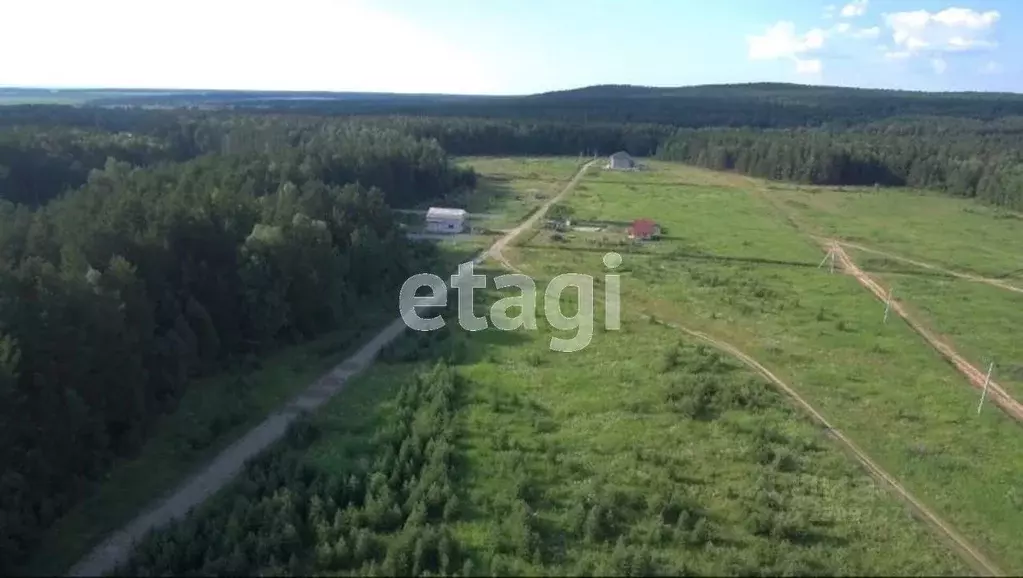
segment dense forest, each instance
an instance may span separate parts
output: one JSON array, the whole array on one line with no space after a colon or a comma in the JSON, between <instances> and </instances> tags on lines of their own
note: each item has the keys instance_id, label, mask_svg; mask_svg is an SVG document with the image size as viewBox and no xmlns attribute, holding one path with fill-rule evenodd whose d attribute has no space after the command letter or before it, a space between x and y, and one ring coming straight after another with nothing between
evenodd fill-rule
<instances>
[{"instance_id":1,"label":"dense forest","mask_svg":"<svg viewBox=\"0 0 1023 578\"><path fill-rule=\"evenodd\" d=\"M146 439L153 415L173 410L191 379L227 368L252 356L338 328L362 308L378 306L431 256L428 247L414 247L405 240L390 209L475 184L474 173L453 167L440 145L391 130L324 122L314 129L261 119L248 124L232 119L235 125L202 125L187 146L150 135L79 129L25 126L3 131L0 163L5 167L0 206L0 463L5 465L0 482L0 573L21 560L41 531L77 500L90 480L98 479L117 456L132 456Z\"/></svg>"},{"instance_id":2,"label":"dense forest","mask_svg":"<svg viewBox=\"0 0 1023 578\"><path fill-rule=\"evenodd\" d=\"M659 158L694 164L718 170L731 170L762 178L828 185L867 185L906 186L939 190L1015 209L1023 209L1023 117L1013 117L994 122L967 120L914 119L877 122L843 131L817 129L756 131L747 129L682 129L664 141L658 151Z\"/></svg>"},{"instance_id":3,"label":"dense forest","mask_svg":"<svg viewBox=\"0 0 1023 578\"><path fill-rule=\"evenodd\" d=\"M452 368L441 363L402 386L397 399L397 419L380 427L367 454L373 464L364 472L322 472L303 464L299 452L317 437L317 429L303 421L290 430L286 443L250 465L238 484L240 498L215 500L204 509L202 518L193 517L162 535L156 533L142 544L126 570L129 575L200 574L208 575L299 574L375 569L385 575L474 575L471 562L463 555L447 524L460 514L454 470L454 416L461 383Z\"/></svg>"},{"instance_id":4,"label":"dense forest","mask_svg":"<svg viewBox=\"0 0 1023 578\"><path fill-rule=\"evenodd\" d=\"M813 126L847 127L885 118L913 115L994 120L1006 116L1023 115L1023 95L999 93L934 93L769 83L694 86L674 88L606 85L523 96L481 96L360 93L235 91L60 91L65 95L98 106L214 107L250 111L284 111L321 116L354 115L466 116L484 118L548 120L578 123L595 121L664 124L679 127L697 128L715 126L773 128ZM53 95L26 93L37 98Z\"/></svg>"},{"instance_id":5,"label":"dense forest","mask_svg":"<svg viewBox=\"0 0 1023 578\"><path fill-rule=\"evenodd\" d=\"M183 160L204 154L270 151L287 154L337 140L337 132L396 135L435 142L449 154L563 155L606 154L619 150L774 179L788 179L817 184L910 186L936 189L1017 209L1023 206L1020 178L1023 154L1023 98L1016 95L936 94L766 85L646 90L640 87L602 87L517 98L371 98L367 95L312 102L297 99L254 106L257 100L217 95L231 110L187 111L31 106L0 107L0 146L0 197L36 205L69 186L80 186L86 173L112 156L137 164ZM49 122L59 126L42 135L25 128ZM631 107L647 113L621 114L614 111ZM728 113L723 116L704 107L703 101ZM386 179L382 168L376 178Z\"/></svg>"},{"instance_id":6,"label":"dense forest","mask_svg":"<svg viewBox=\"0 0 1023 578\"><path fill-rule=\"evenodd\" d=\"M605 155L619 150L769 178L822 184L885 185L929 188L1023 210L1023 96L915 93L771 85L678 88L600 87L525 97L480 98L353 95L348 99L280 100L278 95L207 93L105 95L104 106L0 105L0 456L0 574L22 561L44 530L83 495L117 458L134 455L146 440L153 416L172 411L191 380L235 366L241 360L342 327L355 312L381 304L389 290L434 257L427 248L406 243L391 208L412 206L476 184L475 173L455 167L448 155ZM134 104L166 104L185 107L171 110L138 108Z\"/></svg>"}]
</instances>

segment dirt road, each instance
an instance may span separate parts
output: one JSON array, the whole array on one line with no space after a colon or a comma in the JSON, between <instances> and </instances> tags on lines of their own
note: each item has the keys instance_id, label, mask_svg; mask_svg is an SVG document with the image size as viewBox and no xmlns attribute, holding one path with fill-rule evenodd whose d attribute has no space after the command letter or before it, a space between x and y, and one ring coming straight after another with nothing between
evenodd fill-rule
<instances>
[{"instance_id":1,"label":"dirt road","mask_svg":"<svg viewBox=\"0 0 1023 578\"><path fill-rule=\"evenodd\" d=\"M958 278L986 284L1017 293L1023 293L1023 288L1011 284L1001 280L968 273L964 273L877 249L839 239L830 239L814 233L810 227L782 204L778 202L762 184L748 177L751 192L772 206L795 230L815 240L818 244L836 242L845 247L872 253L909 264L946 274Z\"/></svg>"},{"instance_id":2,"label":"dirt road","mask_svg":"<svg viewBox=\"0 0 1023 578\"><path fill-rule=\"evenodd\" d=\"M543 218L551 206L563 199L581 180L587 170L598 161L592 160L585 164L557 195L547 201L528 218L491 246L483 255L481 261L488 256L492 256L496 259L510 268L515 269L505 258L502 250L523 231L533 227L539 220Z\"/></svg>"},{"instance_id":3,"label":"dirt road","mask_svg":"<svg viewBox=\"0 0 1023 578\"><path fill-rule=\"evenodd\" d=\"M897 300L891 299L891 309L906 321L909 326L921 336L935 349L953 364L968 380L973 387L983 390L986 380L986 373L977 368L956 352L954 348L940 339L910 315ZM862 285L868 289L883 303L888 299L889 292L866 273L859 268L843 249L841 243L821 241L822 247L826 250L830 247L835 253L841 267L853 275ZM1023 421L1023 405L1017 401L992 379L988 384L988 397L1008 414L1019 421Z\"/></svg>"},{"instance_id":4,"label":"dirt road","mask_svg":"<svg viewBox=\"0 0 1023 578\"><path fill-rule=\"evenodd\" d=\"M795 402L811 419L821 426L876 480L895 497L904 503L917 518L927 525L956 552L978 575L991 576L1003 576L1004 572L954 528L939 517L905 488L898 480L884 470L850 439L835 427L793 388L756 360L733 345L696 330L656 318L657 323L670 327L702 341L736 359L762 376ZM507 260L502 254L498 258L504 265L517 272L521 272L521 268ZM630 298L631 303L641 303L641 299Z\"/></svg>"},{"instance_id":5,"label":"dirt road","mask_svg":"<svg viewBox=\"0 0 1023 578\"><path fill-rule=\"evenodd\" d=\"M984 283L1012 291L1023 292L1020 288L998 280L949 270L940 267L851 243L814 234L808 226L796 218L793 213L777 202L762 185L751 180L751 192L763 199L777 210L795 230L812 240L825 251L834 248L840 265L883 302L887 301L889 292L866 273L860 269L849 255L843 250L843 246L866 251L900 260L915 265L949 274L961 278ZM983 389L987 375L958 354L953 347L939 338L908 313L897 300L892 299L891 307L907 324L959 370L974 388ZM1023 422L1023 405L1006 392L994 379L988 385L988 394L991 400L1013 418Z\"/></svg>"},{"instance_id":6,"label":"dirt road","mask_svg":"<svg viewBox=\"0 0 1023 578\"><path fill-rule=\"evenodd\" d=\"M965 562L981 575L999 576L1004 574L998 567L956 530L940 518L915 497L894 478L873 461L866 453L840 431L834 427L809 403L786 383L754 359L735 347L701 332L675 324L658 320L658 322L697 338L740 361L767 379L788 396L816 422L824 428L837 441L866 469L868 473L908 506L916 517L927 524L952 547L957 551Z\"/></svg>"},{"instance_id":7,"label":"dirt road","mask_svg":"<svg viewBox=\"0 0 1023 578\"><path fill-rule=\"evenodd\" d=\"M914 516L926 524L957 553L978 575L1001 576L1005 573L954 528L939 517L875 462L849 438L835 427L794 389L757 361L734 346L704 333L673 323L657 320L657 322L703 341L739 361L761 375L794 401L810 418L821 426L876 480L909 508ZM521 267L510 262L501 250L508 244L503 244L494 251L495 258L508 268L521 273ZM558 199L573 187L581 174L562 192Z\"/></svg>"},{"instance_id":8,"label":"dirt road","mask_svg":"<svg viewBox=\"0 0 1023 578\"><path fill-rule=\"evenodd\" d=\"M231 481L241 470L246 462L282 437L291 423L305 412L315 410L343 388L348 379L370 365L379 351L406 330L403 322L400 318L387 326L347 360L320 379L280 410L272 414L221 453L210 463L156 506L137 517L125 527L111 535L69 571L69 576L96 576L108 573L127 560L134 543L148 532L186 514Z\"/></svg>"},{"instance_id":9,"label":"dirt road","mask_svg":"<svg viewBox=\"0 0 1023 578\"><path fill-rule=\"evenodd\" d=\"M134 543L147 533L185 515L231 481L241 470L247 461L261 452L283 436L289 425L304 413L315 410L340 391L349 379L371 365L380 350L401 335L407 327L400 317L387 326L354 354L291 401L279 411L272 414L229 447L172 493L150 509L110 536L70 569L68 576L95 576L109 573L128 560ZM585 164L559 194L548 201L528 218L473 259L477 265L491 255L501 257L501 250L525 230L533 226L553 204L563 198L577 183L595 160Z\"/></svg>"},{"instance_id":10,"label":"dirt road","mask_svg":"<svg viewBox=\"0 0 1023 578\"><path fill-rule=\"evenodd\" d=\"M967 273L963 273L935 265L865 246L841 240L835 241L845 247L875 254L909 264L947 274L958 278L987 284L996 287L1010 291L1023 294L1023 289L1000 280Z\"/></svg>"}]
</instances>

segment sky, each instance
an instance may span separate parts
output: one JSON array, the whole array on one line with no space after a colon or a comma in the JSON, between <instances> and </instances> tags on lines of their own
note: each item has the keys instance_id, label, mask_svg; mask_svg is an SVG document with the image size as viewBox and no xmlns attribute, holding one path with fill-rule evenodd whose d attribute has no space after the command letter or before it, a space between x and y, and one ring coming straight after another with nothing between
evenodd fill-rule
<instances>
[{"instance_id":1,"label":"sky","mask_svg":"<svg viewBox=\"0 0 1023 578\"><path fill-rule=\"evenodd\" d=\"M668 86L764 81L919 90L1023 91L1023 0L849 0L435 0L0 0L0 86L120 88L181 88L479 94L526 94L601 84Z\"/></svg>"}]
</instances>

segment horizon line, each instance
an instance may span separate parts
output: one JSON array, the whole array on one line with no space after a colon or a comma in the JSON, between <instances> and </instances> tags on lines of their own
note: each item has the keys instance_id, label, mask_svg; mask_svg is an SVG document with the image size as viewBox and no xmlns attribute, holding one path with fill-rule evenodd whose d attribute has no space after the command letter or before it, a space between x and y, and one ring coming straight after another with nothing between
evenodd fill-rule
<instances>
[{"instance_id":1,"label":"horizon line","mask_svg":"<svg viewBox=\"0 0 1023 578\"><path fill-rule=\"evenodd\" d=\"M897 92L923 94L962 94L1005 95L1022 96L1023 92L984 90L927 90L896 88L866 87L771 81L750 81L744 82L696 84L671 86L605 83L527 93L481 94L477 93L410 92L359 90L299 89L277 88L206 88L186 87L182 88L123 86L36 86L0 84L0 92L7 91L90 92L195 93L284 93L297 95L308 94L356 94L379 95L467 97L476 98L515 98L577 92L598 88L615 88L657 90L668 90L762 86L827 89L836 89L854 91Z\"/></svg>"}]
</instances>

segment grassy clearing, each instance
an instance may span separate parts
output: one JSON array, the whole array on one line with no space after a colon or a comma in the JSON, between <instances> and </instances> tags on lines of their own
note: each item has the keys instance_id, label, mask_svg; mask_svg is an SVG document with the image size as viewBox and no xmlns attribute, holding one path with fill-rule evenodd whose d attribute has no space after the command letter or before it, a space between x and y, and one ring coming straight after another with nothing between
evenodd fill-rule
<instances>
[{"instance_id":1,"label":"grassy clearing","mask_svg":"<svg viewBox=\"0 0 1023 578\"><path fill-rule=\"evenodd\" d=\"M954 278L864 252L849 250L849 254L866 270L885 287L894 287L898 298L911 313L952 344L977 367L985 368L992 361L998 367L994 378L1014 397L1023 399L1023 353L1019 345L1018 330L1023 324L1023 296L1003 289L972 281Z\"/></svg>"},{"instance_id":2,"label":"grassy clearing","mask_svg":"<svg viewBox=\"0 0 1023 578\"><path fill-rule=\"evenodd\" d=\"M882 308L854 279L817 269L822 251L782 219L767 199L736 186L747 180L653 162L651 171L591 174L565 203L578 218L623 222L652 216L665 227L662 241L633 244L615 226L596 233L537 231L506 252L539 282L565 272L591 273L602 290L602 253L614 249L623 255L623 329L614 333L597 329L590 347L574 354L552 353L546 345L554 331L541 319L538 331L465 333L458 329L407 335L285 443L248 467L244 476L183 522L153 536L140 547L129 571L149 573L422 574L789 574L961 574L968 571L924 525L918 523L760 378L706 347L688 341L667 327L639 319L640 312L708 332L743 348L790 383L903 484L1013 574L1023 570L1017 537L1023 532L1023 450L1018 443L1019 428L994 409L974 415L976 398L957 373L900 321L881 324ZM509 176L507 191L536 176L502 158L490 168ZM498 295L478 292L481 306Z\"/></svg>"},{"instance_id":3,"label":"grassy clearing","mask_svg":"<svg viewBox=\"0 0 1023 578\"><path fill-rule=\"evenodd\" d=\"M277 450L292 457L271 456L251 466L245 477L193 516L142 545L130 571L185 573L225 568L247 574L268 568L286 573L396 574L527 575L772 574L957 574L966 571L956 559L758 377L706 347L686 342L670 329L629 316L620 332L599 331L589 348L575 354L551 353L546 342L555 333L541 320L539 331L466 333L451 324L439 334L407 334L369 371L355 380L312 421L315 441ZM258 523L254 512L283 511L286 496L295 541L275 541L276 523L264 522L259 536L213 530ZM423 389L453 369L451 394L439 400ZM390 435L395 424L410 424L405 437ZM490 291L479 300L485 304L498 296ZM447 451L443 469L433 458Z\"/></svg>"},{"instance_id":4,"label":"grassy clearing","mask_svg":"<svg viewBox=\"0 0 1023 578\"><path fill-rule=\"evenodd\" d=\"M153 426L153 432L138 455L116 464L88 496L51 527L22 573L32 575L52 575L65 571L108 534L127 523L155 500L180 484L194 471L357 349L382 326L395 318L396 310L384 305L394 300L367 307L364 314L354 320L345 328L302 344L288 347L238 369L195 381L189 386L174 412L160 418ZM441 247L440 260L433 265L436 270L447 273L471 253L472 247L460 244Z\"/></svg>"},{"instance_id":5,"label":"grassy clearing","mask_svg":"<svg viewBox=\"0 0 1023 578\"><path fill-rule=\"evenodd\" d=\"M901 189L885 189L800 187L773 183L767 186L767 193L803 222L810 223L820 234L842 238L957 270L993 277L1023 280L1023 235L1019 234L1023 221L1023 215L998 208L984 206L969 200Z\"/></svg>"},{"instance_id":6,"label":"grassy clearing","mask_svg":"<svg viewBox=\"0 0 1023 578\"><path fill-rule=\"evenodd\" d=\"M579 216L624 221L652 215L666 225L666 239L643 245L628 243L615 232L528 235L523 247L509 250L538 281L568 271L603 275L600 256L611 247L624 254L623 330L597 331L589 348L574 354L551 353L546 344L553 331L543 320L537 332L445 332L407 335L315 417L307 435L297 435L189 519L143 544L130 570L175 573L209 571L356 574L636 574L962 574L966 568L760 378L713 351L682 339L675 331L636 317L641 312L715 332L780 369L834 420L926 500L1014 569L1021 566L1011 543L1019 528L1011 491L977 511L982 493L1012 488L1021 461L1010 446L1018 432L992 412L972 421L960 379L902 324L881 327L877 304L851 279L816 270L821 252L772 214L764 200L707 180L685 185L693 172L595 173L567 202ZM497 296L476 293L483 304Z\"/></svg>"},{"instance_id":7,"label":"grassy clearing","mask_svg":"<svg viewBox=\"0 0 1023 578\"><path fill-rule=\"evenodd\" d=\"M596 175L584 181L588 188L567 201L576 214L596 213L611 221L654 215L668 233L661 241L638 245L619 239L592 239L588 234L574 233L557 242L544 232L533 237L512 260L530 265L528 272L548 277L568 270L603 275L599 255L613 248L623 254L623 309L632 307L712 334L737 345L779 373L908 488L1011 571L1023 571L1023 557L1016 546L1023 529L1023 451L1019 443L1020 427L992 408L976 417L976 395L961 377L902 322L881 323L883 307L850 277L816 269L822 253L770 209L766 199L743 190L683 185L694 169L662 167L660 171Z\"/></svg>"},{"instance_id":8,"label":"grassy clearing","mask_svg":"<svg viewBox=\"0 0 1023 578\"><path fill-rule=\"evenodd\" d=\"M470 213L494 214L494 218L480 220L477 225L497 230L510 228L519 223L546 201L558 193L561 189L578 170L580 163L579 159L566 157L528 158L471 158L459 159L460 164L472 166L481 174L476 190L464 203Z\"/></svg>"}]
</instances>

